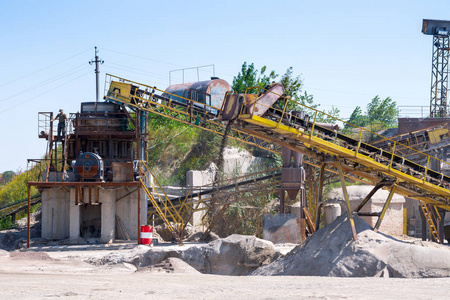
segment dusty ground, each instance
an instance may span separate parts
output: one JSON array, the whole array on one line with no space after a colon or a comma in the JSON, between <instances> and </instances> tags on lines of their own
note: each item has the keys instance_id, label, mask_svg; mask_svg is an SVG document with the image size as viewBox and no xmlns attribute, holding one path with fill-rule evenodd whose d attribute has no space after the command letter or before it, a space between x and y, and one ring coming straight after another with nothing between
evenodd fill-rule
<instances>
[{"instance_id":1,"label":"dusty ground","mask_svg":"<svg viewBox=\"0 0 450 300\"><path fill-rule=\"evenodd\" d=\"M47 251L7 252L0 249L0 299L47 299L55 297L67 297L71 299L236 299L341 299L349 298L366 299L450 299L450 278L431 279L360 278L313 277L307 276L224 276L199 274L194 270L185 267L182 262L172 261L172 267L165 265L137 270L135 266L125 263L114 265L95 266L84 261L94 257L101 257L116 251L135 253L146 250L141 246L125 250L90 250L86 248L72 249L72 251L55 251L55 249L39 249Z\"/></svg>"},{"instance_id":2,"label":"dusty ground","mask_svg":"<svg viewBox=\"0 0 450 300\"><path fill-rule=\"evenodd\" d=\"M149 251L150 247L132 244L52 246L36 243L33 248L25 251L10 251L0 250L0 299L49 299L63 297L71 299L211 299L343 299L351 298L366 299L450 299L450 278L410 279L374 277L354 278L307 276L227 276L202 274L179 258L171 257L158 263L139 268L132 264L136 259ZM19 233L14 236L4 236L1 240L5 250L17 244L13 238L24 238ZM291 244L276 245L276 250L284 255L296 246ZM179 251L180 246L167 243L154 248L164 247L166 251ZM197 243L186 243L182 248L192 247Z\"/></svg>"}]
</instances>

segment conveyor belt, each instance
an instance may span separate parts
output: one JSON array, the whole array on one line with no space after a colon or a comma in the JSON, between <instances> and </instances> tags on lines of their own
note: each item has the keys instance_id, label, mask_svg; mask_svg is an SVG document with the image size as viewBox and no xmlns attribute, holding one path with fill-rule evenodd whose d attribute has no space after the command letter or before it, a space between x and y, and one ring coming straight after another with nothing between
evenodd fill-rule
<instances>
[{"instance_id":1,"label":"conveyor belt","mask_svg":"<svg viewBox=\"0 0 450 300\"><path fill-rule=\"evenodd\" d=\"M28 198L24 199L18 200L10 204L0 207L0 219L13 215L17 213L26 209L27 209L28 205ZM33 205L38 203L42 200L40 195L36 195L36 196L31 197L31 204Z\"/></svg>"},{"instance_id":2,"label":"conveyor belt","mask_svg":"<svg viewBox=\"0 0 450 300\"><path fill-rule=\"evenodd\" d=\"M259 116L245 110L240 110L236 120L231 123L230 137L275 153L280 153L280 146L285 146L293 150L303 153L312 161L338 161L347 176L375 185L384 181L396 182L397 193L415 199L450 210L450 177L442 173L430 169L431 161L437 159L422 152L417 152L417 154L426 156L426 164L422 165L408 159L395 151L398 142L392 140L392 151L378 148L364 141L362 137L365 129L359 128L359 137L355 138L316 124L316 116L323 113L313 109L316 114L309 119L300 119L297 114L290 114L285 109L279 110L271 107L268 115ZM186 103L178 103L164 96L164 92L155 88L111 75L106 75L111 85L116 80L133 86L135 92L127 95L113 95L109 90L104 98L112 101L119 102L134 107L223 135L225 131L225 125L210 114L206 104L195 104L192 100L186 99ZM305 106L299 103L293 103L297 110L303 110ZM285 103L294 102L290 99L284 98ZM198 109L199 105L203 105L205 110ZM221 109L210 107L212 111ZM335 122L344 122L336 119ZM157 96L155 90L160 92Z\"/></svg>"},{"instance_id":3,"label":"conveyor belt","mask_svg":"<svg viewBox=\"0 0 450 300\"><path fill-rule=\"evenodd\" d=\"M105 87L111 88L116 84L127 84L131 85L130 91L125 92L124 90L119 94L115 94L107 90L104 96L105 100L127 105L128 107L132 107L140 109L199 128L221 135L225 135L226 126L216 118L216 114L211 111L220 111L220 108L209 106L186 98L186 103L174 100L169 97L169 94L164 91L151 86L121 78L113 75L107 74ZM229 128L227 135L228 137L265 150L274 153L281 153L280 146L273 144L262 138L258 138L237 128ZM200 107L204 107L203 111Z\"/></svg>"},{"instance_id":4,"label":"conveyor belt","mask_svg":"<svg viewBox=\"0 0 450 300\"><path fill-rule=\"evenodd\" d=\"M448 188L450 181L450 177L429 168L429 161L434 158L428 155L428 165L424 166L408 160L394 153L382 150L362 141L361 134L359 140L318 125L313 121L296 119L294 115L289 117L290 122L282 121L289 118L282 116L278 121L251 114L239 114L237 124L242 130L257 136L263 136L278 144L283 145L308 156L329 160L336 160L340 161L345 172L354 174L371 182L375 185L383 180L398 181L397 192L405 196L417 199L450 210L450 192ZM361 128L361 132L365 130Z\"/></svg>"}]
</instances>

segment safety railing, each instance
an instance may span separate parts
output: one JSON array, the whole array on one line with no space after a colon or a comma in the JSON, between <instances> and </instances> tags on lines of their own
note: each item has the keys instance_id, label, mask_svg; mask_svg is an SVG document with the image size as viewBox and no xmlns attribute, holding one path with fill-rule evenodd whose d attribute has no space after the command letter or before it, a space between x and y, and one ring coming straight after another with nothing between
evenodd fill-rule
<instances>
[{"instance_id":1,"label":"safety railing","mask_svg":"<svg viewBox=\"0 0 450 300\"><path fill-rule=\"evenodd\" d=\"M105 95L116 99L120 99L128 104L137 106L144 107L146 103L141 101L160 102L164 100L168 101L168 106L175 104L180 106L178 109L188 117L193 109L197 113L203 114L219 110L221 109L202 102L200 102L171 93L167 92L156 87L151 87L144 84L118 77L110 74L106 74ZM120 85L114 84L114 81L131 84L133 88L125 90Z\"/></svg>"},{"instance_id":2,"label":"safety railing","mask_svg":"<svg viewBox=\"0 0 450 300\"><path fill-rule=\"evenodd\" d=\"M244 175L233 178L222 180L218 182L190 188L186 195L176 198L170 200L173 207L185 221L179 225L178 230L180 237L186 225L193 216L195 212L203 211L202 223L207 225L205 233L210 231L216 224L219 218L226 210L231 205L239 201L243 201L275 193L280 186L280 172L281 168L273 168L266 170ZM149 211L149 215L154 215L154 211ZM151 220L158 220L156 218Z\"/></svg>"},{"instance_id":3,"label":"safety railing","mask_svg":"<svg viewBox=\"0 0 450 300\"><path fill-rule=\"evenodd\" d=\"M167 227L172 233L177 241L181 244L181 233L179 229L184 227L184 220L180 215L178 211L164 191L160 184L152 174L150 170L144 161L139 161L139 177L142 184L143 189L150 201L153 206L156 210L158 214L163 220ZM178 228L173 228L171 221L177 224ZM159 202L153 197L154 193L156 193L158 197ZM163 195L157 192L157 187L161 191Z\"/></svg>"},{"instance_id":4,"label":"safety railing","mask_svg":"<svg viewBox=\"0 0 450 300\"><path fill-rule=\"evenodd\" d=\"M71 133L75 129L78 134L85 133L96 134L94 133L128 132L133 132L133 130L129 130L130 121L125 113L108 113L108 118L105 118L105 113L71 113L70 116L71 123L69 121ZM131 122L133 126L134 124Z\"/></svg>"},{"instance_id":5,"label":"safety railing","mask_svg":"<svg viewBox=\"0 0 450 300\"><path fill-rule=\"evenodd\" d=\"M413 176L419 176L425 182L431 179L435 184L447 187L450 182L450 178L443 174L435 171L431 168L431 164L439 164L449 166L449 163L388 138L382 136L365 128L359 127L339 119L331 115L308 106L284 96L276 94L280 97L275 104L270 107L261 103L257 104L266 108L268 112L263 118L276 122L275 129L285 126L286 131L293 135L305 135L311 140L317 136L329 142L352 150L355 157L362 156L368 156L383 164L387 165L389 169L395 168L400 171L406 173L413 172ZM397 153L396 146L400 144L403 149L408 149L409 152L425 157L426 161L425 165L420 165L404 158L401 153ZM367 142L370 137L375 137L384 138L392 143L392 151L386 151L372 146ZM351 135L342 133L332 129L325 124L319 122L320 120L327 121L323 123L343 124ZM254 104L251 111L245 111L245 105L241 109L240 114L244 119L246 114L253 116L255 115L255 106ZM311 116L304 118L298 118L298 111L304 111L309 112ZM270 94L270 91L260 88L248 88L246 94L250 91L259 90Z\"/></svg>"},{"instance_id":6,"label":"safety railing","mask_svg":"<svg viewBox=\"0 0 450 300\"><path fill-rule=\"evenodd\" d=\"M122 104L156 114L196 127L221 135L225 134L226 128L224 124L218 119L215 112L222 109L200 102L199 102L166 92L155 87L129 80L109 74L107 74L105 84L105 99L114 102ZM250 145L255 146L273 153L281 153L280 147L261 137L255 136L237 128L230 128L227 134L228 137Z\"/></svg>"}]
</instances>

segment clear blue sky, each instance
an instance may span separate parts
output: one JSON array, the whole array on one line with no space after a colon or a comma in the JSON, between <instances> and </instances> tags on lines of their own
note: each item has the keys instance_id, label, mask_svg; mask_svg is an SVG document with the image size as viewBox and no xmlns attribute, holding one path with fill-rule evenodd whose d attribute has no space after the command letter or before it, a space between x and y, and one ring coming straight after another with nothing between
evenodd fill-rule
<instances>
[{"instance_id":1,"label":"clear blue sky","mask_svg":"<svg viewBox=\"0 0 450 300\"><path fill-rule=\"evenodd\" d=\"M12 1L2 0L0 4L0 23L2 30L0 45L0 122L1 128L0 171L26 169L26 158L41 158L45 153L46 141L38 139L38 112L63 109L67 112L78 112L80 102L95 100L95 71L88 63L94 56L94 46L99 46L99 55L105 62L101 67L102 92L106 72L162 88L169 86L169 70L215 64L216 75L230 82L239 71L243 62L254 63L259 68L265 65L281 74L290 66L304 79L304 89L313 95L320 108L327 110L333 105L341 109L341 118L347 118L358 104L364 109L369 101L376 95L393 98L399 105L429 105L432 44L432 37L421 34L422 18L450 20L450 1L398 1L390 0L368 1L220 1ZM199 79L206 79L213 74L206 68Z\"/></svg>"}]
</instances>

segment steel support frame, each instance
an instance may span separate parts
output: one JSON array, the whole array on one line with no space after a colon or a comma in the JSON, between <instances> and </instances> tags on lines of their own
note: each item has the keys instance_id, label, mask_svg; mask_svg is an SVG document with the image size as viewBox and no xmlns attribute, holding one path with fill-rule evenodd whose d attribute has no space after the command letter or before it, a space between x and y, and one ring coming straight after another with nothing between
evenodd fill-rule
<instances>
[{"instance_id":1,"label":"steel support frame","mask_svg":"<svg viewBox=\"0 0 450 300\"><path fill-rule=\"evenodd\" d=\"M449 36L444 36L434 35L433 38L432 70L431 79L430 108L430 117L447 117L448 113L447 103L448 75L449 51Z\"/></svg>"},{"instance_id":2,"label":"steel support frame","mask_svg":"<svg viewBox=\"0 0 450 300\"><path fill-rule=\"evenodd\" d=\"M324 161L321 164L319 179L319 187L318 194L316 220L315 229L318 230L319 228L321 208L323 204L322 198L323 196L323 190L324 174L326 165L329 164L334 166L338 169L338 173L340 178L341 186L346 204L347 211L348 213L348 217L354 241L357 241L357 235L354 221L351 208L349 199L348 194L345 183L345 178L341 163L339 159L334 160Z\"/></svg>"},{"instance_id":3,"label":"steel support frame","mask_svg":"<svg viewBox=\"0 0 450 300\"><path fill-rule=\"evenodd\" d=\"M372 214L365 214L368 216L377 216L378 218L375 226L374 227L374 232L378 231L380 226L383 219L395 192L397 188L397 182L391 181L381 181L373 188L365 198L359 205L355 210L355 212L360 214L361 215L366 215L363 213L359 213L359 212L368 202L377 191L381 188L388 186L392 186L390 192L381 212Z\"/></svg>"},{"instance_id":4,"label":"steel support frame","mask_svg":"<svg viewBox=\"0 0 450 300\"><path fill-rule=\"evenodd\" d=\"M397 182L393 184L389 194L388 198L385 203L380 213L376 225L375 223L374 232L376 232L378 231L382 221L393 197L397 188Z\"/></svg>"},{"instance_id":5,"label":"steel support frame","mask_svg":"<svg viewBox=\"0 0 450 300\"><path fill-rule=\"evenodd\" d=\"M346 187L344 174L340 160L336 160L336 161L331 162L338 170L342 189L344 197L346 202L346 206L348 214L348 217L354 241L357 241L357 234L354 221L348 194Z\"/></svg>"}]
</instances>

